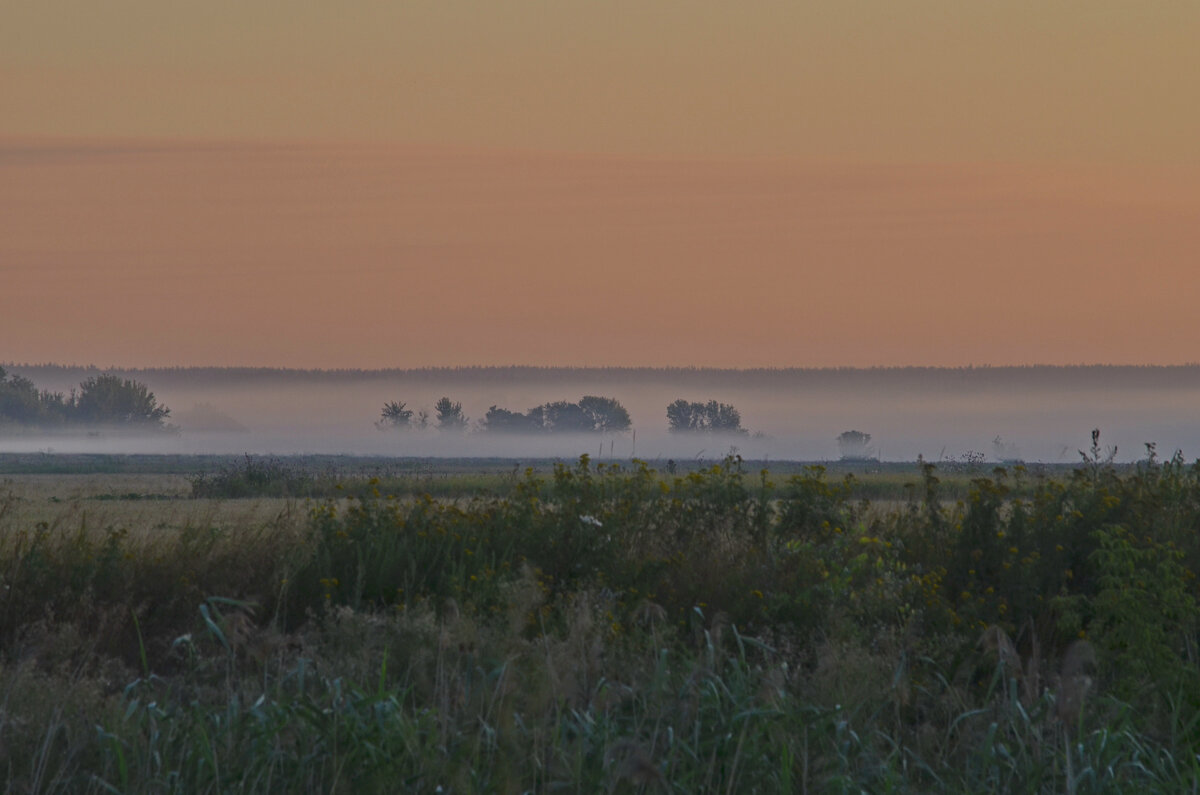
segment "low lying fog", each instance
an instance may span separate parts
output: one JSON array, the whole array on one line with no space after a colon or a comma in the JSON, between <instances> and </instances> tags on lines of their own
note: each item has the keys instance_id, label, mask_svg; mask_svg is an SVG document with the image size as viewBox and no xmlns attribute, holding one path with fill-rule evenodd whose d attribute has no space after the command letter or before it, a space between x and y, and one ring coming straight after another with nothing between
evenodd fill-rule
<instances>
[{"instance_id":1,"label":"low lying fog","mask_svg":"<svg viewBox=\"0 0 1200 795\"><path fill-rule=\"evenodd\" d=\"M874 454L883 460L956 459L979 453L987 460L1016 459L1054 463L1078 461L1078 450L1090 447L1090 430L1100 427L1102 446L1118 445L1120 461L1145 457L1144 442L1155 442L1162 458L1181 448L1186 457L1200 456L1200 368L1006 368L971 370L765 371L696 371L506 370L468 371L295 372L154 370L119 372L146 383L172 412L171 419L181 432L149 437L124 437L110 433L40 436L26 433L0 437L0 452L238 453L271 454L334 453L367 455L573 458L584 452L605 459L718 459L733 447L747 459L837 460L839 432L853 429L869 433ZM481 432L476 425L492 405L520 412L552 400L576 401L588 394L616 397L630 412L636 432L616 434L515 436ZM734 437L667 433L666 406L676 399L730 403L738 409L748 434ZM401 401L434 417L434 404L443 394L461 403L470 423L466 433L377 428L384 402ZM66 391L84 377L82 370L12 366L11 370L31 378L40 387Z\"/></svg>"}]
</instances>

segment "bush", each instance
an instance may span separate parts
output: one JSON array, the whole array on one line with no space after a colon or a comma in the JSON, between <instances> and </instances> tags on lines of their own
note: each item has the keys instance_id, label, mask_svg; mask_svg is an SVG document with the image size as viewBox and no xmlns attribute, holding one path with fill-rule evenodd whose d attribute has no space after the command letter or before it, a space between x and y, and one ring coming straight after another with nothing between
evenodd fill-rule
<instances>
[{"instance_id":1,"label":"bush","mask_svg":"<svg viewBox=\"0 0 1200 795\"><path fill-rule=\"evenodd\" d=\"M275 458L264 458L246 455L242 462L226 466L216 473L204 473L192 478L192 496L198 498L292 497L303 497L314 496L317 479L303 471L294 468Z\"/></svg>"}]
</instances>

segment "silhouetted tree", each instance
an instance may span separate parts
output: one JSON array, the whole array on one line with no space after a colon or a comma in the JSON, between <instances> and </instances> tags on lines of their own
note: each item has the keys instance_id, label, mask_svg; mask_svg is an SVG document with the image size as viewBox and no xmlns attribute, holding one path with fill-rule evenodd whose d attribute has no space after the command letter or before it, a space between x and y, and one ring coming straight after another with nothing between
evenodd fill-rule
<instances>
[{"instance_id":1,"label":"silhouetted tree","mask_svg":"<svg viewBox=\"0 0 1200 795\"><path fill-rule=\"evenodd\" d=\"M382 428L409 428L414 412L406 407L406 402L392 401L384 404L381 414L381 418L377 425Z\"/></svg>"},{"instance_id":2,"label":"silhouetted tree","mask_svg":"<svg viewBox=\"0 0 1200 795\"><path fill-rule=\"evenodd\" d=\"M35 423L41 418L42 408L37 389L30 380L16 374L8 378L5 370L0 367L0 420L12 423L25 424Z\"/></svg>"},{"instance_id":3,"label":"silhouetted tree","mask_svg":"<svg viewBox=\"0 0 1200 795\"><path fill-rule=\"evenodd\" d=\"M707 419L709 428L712 432L733 433L742 433L746 432L741 426L741 420L740 413L732 405L720 403L711 399L705 406L704 413Z\"/></svg>"},{"instance_id":4,"label":"silhouetted tree","mask_svg":"<svg viewBox=\"0 0 1200 795\"><path fill-rule=\"evenodd\" d=\"M683 399L679 399L667 406L667 414L670 432L686 432L704 430L701 426L702 417L698 410L702 408L702 404L689 402Z\"/></svg>"},{"instance_id":5,"label":"silhouetted tree","mask_svg":"<svg viewBox=\"0 0 1200 795\"><path fill-rule=\"evenodd\" d=\"M871 435L857 430L849 430L841 433L837 438L841 459L846 461L865 460L872 458L872 451L870 447Z\"/></svg>"},{"instance_id":6,"label":"silhouetted tree","mask_svg":"<svg viewBox=\"0 0 1200 795\"><path fill-rule=\"evenodd\" d=\"M589 420L594 431L605 433L627 431L631 426L631 419L627 410L614 398L588 395L582 398L579 402L580 407Z\"/></svg>"},{"instance_id":7,"label":"silhouetted tree","mask_svg":"<svg viewBox=\"0 0 1200 795\"><path fill-rule=\"evenodd\" d=\"M544 404L540 407L541 423L544 430L552 432L567 433L584 433L594 431L593 422L579 404L566 401L557 401Z\"/></svg>"},{"instance_id":8,"label":"silhouetted tree","mask_svg":"<svg viewBox=\"0 0 1200 795\"><path fill-rule=\"evenodd\" d=\"M159 405L153 393L143 384L131 379L122 379L110 373L92 377L83 382L74 401L74 413L81 422L140 426L150 428L163 428L171 409Z\"/></svg>"},{"instance_id":9,"label":"silhouetted tree","mask_svg":"<svg viewBox=\"0 0 1200 795\"><path fill-rule=\"evenodd\" d=\"M494 405L489 408L482 422L482 429L489 432L508 433L524 433L537 432L541 430L540 422L524 414L503 409Z\"/></svg>"},{"instance_id":10,"label":"silhouetted tree","mask_svg":"<svg viewBox=\"0 0 1200 795\"><path fill-rule=\"evenodd\" d=\"M437 427L441 430L460 431L466 427L468 420L463 412L461 403L451 401L448 397L442 396L435 405L435 410L437 414Z\"/></svg>"},{"instance_id":11,"label":"silhouetted tree","mask_svg":"<svg viewBox=\"0 0 1200 795\"><path fill-rule=\"evenodd\" d=\"M61 426L77 423L121 425L157 430L169 428L165 422L171 412L167 407L159 405L154 395L143 383L106 374L89 378L67 400L62 393L38 390L31 380L22 376L9 374L0 367L0 425Z\"/></svg>"}]
</instances>

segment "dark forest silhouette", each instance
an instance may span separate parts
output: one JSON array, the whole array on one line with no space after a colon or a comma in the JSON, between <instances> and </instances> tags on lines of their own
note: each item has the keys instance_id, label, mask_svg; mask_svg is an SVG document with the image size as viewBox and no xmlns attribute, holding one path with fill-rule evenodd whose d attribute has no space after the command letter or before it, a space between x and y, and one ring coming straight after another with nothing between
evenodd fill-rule
<instances>
[{"instance_id":1,"label":"dark forest silhouette","mask_svg":"<svg viewBox=\"0 0 1200 795\"><path fill-rule=\"evenodd\" d=\"M143 383L108 373L90 376L68 394L38 388L30 378L8 372L0 366L0 427L11 426L41 428L62 428L82 426L101 426L143 430L165 430L171 428L166 423L171 409L158 404L156 397Z\"/></svg>"}]
</instances>

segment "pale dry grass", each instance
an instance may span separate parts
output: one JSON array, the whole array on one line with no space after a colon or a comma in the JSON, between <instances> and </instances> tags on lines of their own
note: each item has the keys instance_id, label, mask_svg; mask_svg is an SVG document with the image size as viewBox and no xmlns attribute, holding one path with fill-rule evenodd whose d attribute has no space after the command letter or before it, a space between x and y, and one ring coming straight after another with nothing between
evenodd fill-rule
<instances>
[{"instance_id":1,"label":"pale dry grass","mask_svg":"<svg viewBox=\"0 0 1200 795\"><path fill-rule=\"evenodd\" d=\"M173 497L185 497L191 494L191 481L188 476L173 474L131 474L95 473L91 474L8 474L0 476L0 492L13 491L28 499L48 499L57 498L61 500L89 498L107 495L161 495Z\"/></svg>"},{"instance_id":2,"label":"pale dry grass","mask_svg":"<svg viewBox=\"0 0 1200 795\"><path fill-rule=\"evenodd\" d=\"M81 526L97 529L126 529L134 536L187 527L205 527L221 530L260 526L284 514L303 513L304 502L285 498L258 498L235 500L190 498L190 480L180 475L111 474L71 475L10 475L0 478L0 529L30 529L42 523L52 530L77 529ZM149 499L120 499L130 494L153 496Z\"/></svg>"}]
</instances>

